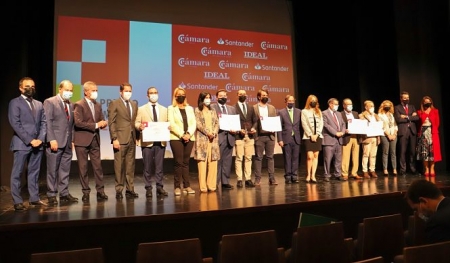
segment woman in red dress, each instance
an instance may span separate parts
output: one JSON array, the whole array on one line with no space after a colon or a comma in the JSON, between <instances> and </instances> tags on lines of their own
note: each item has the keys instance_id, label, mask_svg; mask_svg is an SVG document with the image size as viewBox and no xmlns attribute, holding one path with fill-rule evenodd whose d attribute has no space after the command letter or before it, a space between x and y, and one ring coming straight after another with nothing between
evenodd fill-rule
<instances>
[{"instance_id":1,"label":"woman in red dress","mask_svg":"<svg viewBox=\"0 0 450 263\"><path fill-rule=\"evenodd\" d=\"M440 148L439 129L440 120L439 113L438 109L435 108L432 100L429 96L425 96L422 100L421 105L421 109L417 111L418 115L420 118L420 123L418 131L417 156L417 159L423 161L423 165L425 170L423 175L428 176L435 177L435 168L434 170L435 163L442 160L441 152Z\"/></svg>"}]
</instances>

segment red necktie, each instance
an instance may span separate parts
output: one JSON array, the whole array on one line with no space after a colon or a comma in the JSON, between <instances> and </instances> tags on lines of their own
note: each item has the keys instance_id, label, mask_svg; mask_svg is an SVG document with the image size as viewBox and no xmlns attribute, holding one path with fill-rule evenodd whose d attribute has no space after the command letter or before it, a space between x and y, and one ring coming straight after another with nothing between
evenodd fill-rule
<instances>
[{"instance_id":1,"label":"red necktie","mask_svg":"<svg viewBox=\"0 0 450 263\"><path fill-rule=\"evenodd\" d=\"M408 106L406 105L404 106L406 114L407 116L408 114Z\"/></svg>"},{"instance_id":2,"label":"red necktie","mask_svg":"<svg viewBox=\"0 0 450 263\"><path fill-rule=\"evenodd\" d=\"M67 120L70 120L70 116L68 110L69 110L68 107L68 102L66 101L64 101L65 109L66 116Z\"/></svg>"}]
</instances>

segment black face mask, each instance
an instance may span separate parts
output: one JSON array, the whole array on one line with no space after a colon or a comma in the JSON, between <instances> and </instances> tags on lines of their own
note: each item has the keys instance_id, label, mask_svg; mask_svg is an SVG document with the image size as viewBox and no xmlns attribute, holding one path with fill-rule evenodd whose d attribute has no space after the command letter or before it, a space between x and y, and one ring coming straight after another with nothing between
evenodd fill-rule
<instances>
[{"instance_id":1,"label":"black face mask","mask_svg":"<svg viewBox=\"0 0 450 263\"><path fill-rule=\"evenodd\" d=\"M317 106L317 102L310 102L309 106L310 104L310 107L315 108Z\"/></svg>"},{"instance_id":2,"label":"black face mask","mask_svg":"<svg viewBox=\"0 0 450 263\"><path fill-rule=\"evenodd\" d=\"M184 103L186 97L184 96L176 96L176 101L181 104L182 103Z\"/></svg>"},{"instance_id":3,"label":"black face mask","mask_svg":"<svg viewBox=\"0 0 450 263\"><path fill-rule=\"evenodd\" d=\"M290 109L292 109L294 107L294 103L287 103L287 107Z\"/></svg>"},{"instance_id":4,"label":"black face mask","mask_svg":"<svg viewBox=\"0 0 450 263\"><path fill-rule=\"evenodd\" d=\"M218 103L222 104L222 105L226 103L227 102L227 98L219 98L218 101Z\"/></svg>"},{"instance_id":5,"label":"black face mask","mask_svg":"<svg viewBox=\"0 0 450 263\"><path fill-rule=\"evenodd\" d=\"M384 107L383 110L387 112L390 110L390 107Z\"/></svg>"},{"instance_id":6,"label":"black face mask","mask_svg":"<svg viewBox=\"0 0 450 263\"><path fill-rule=\"evenodd\" d=\"M269 98L267 97L262 97L261 100L261 102L265 104L266 103L268 102Z\"/></svg>"},{"instance_id":7,"label":"black face mask","mask_svg":"<svg viewBox=\"0 0 450 263\"><path fill-rule=\"evenodd\" d=\"M402 100L403 104L406 104L404 105L409 104L409 100Z\"/></svg>"},{"instance_id":8,"label":"black face mask","mask_svg":"<svg viewBox=\"0 0 450 263\"><path fill-rule=\"evenodd\" d=\"M433 104L429 103L425 103L422 105L426 108L428 108Z\"/></svg>"},{"instance_id":9,"label":"black face mask","mask_svg":"<svg viewBox=\"0 0 450 263\"><path fill-rule=\"evenodd\" d=\"M32 98L35 94L35 89L30 87L25 87L24 89L23 96L24 94L27 98L28 97Z\"/></svg>"},{"instance_id":10,"label":"black face mask","mask_svg":"<svg viewBox=\"0 0 450 263\"><path fill-rule=\"evenodd\" d=\"M241 101L241 103L245 102L245 101L247 97L248 96L243 95L245 96L239 96L238 98L240 103Z\"/></svg>"}]
</instances>

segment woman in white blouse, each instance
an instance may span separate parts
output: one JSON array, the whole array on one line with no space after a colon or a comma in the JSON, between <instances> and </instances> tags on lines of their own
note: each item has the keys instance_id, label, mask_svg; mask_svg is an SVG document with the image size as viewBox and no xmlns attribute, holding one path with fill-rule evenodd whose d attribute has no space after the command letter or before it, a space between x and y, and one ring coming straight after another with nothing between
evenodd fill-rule
<instances>
[{"instance_id":1,"label":"woman in white blouse","mask_svg":"<svg viewBox=\"0 0 450 263\"><path fill-rule=\"evenodd\" d=\"M383 173L385 176L389 176L388 169L388 160L390 155L391 164L393 169L392 175L397 176L397 171L396 167L397 163L396 158L396 151L397 137L398 127L394 117L394 107L392 102L388 100L384 100L381 104L379 108L378 113L379 118L383 121L383 129L385 136L381 136L382 151L383 153L382 157L383 169Z\"/></svg>"}]
</instances>

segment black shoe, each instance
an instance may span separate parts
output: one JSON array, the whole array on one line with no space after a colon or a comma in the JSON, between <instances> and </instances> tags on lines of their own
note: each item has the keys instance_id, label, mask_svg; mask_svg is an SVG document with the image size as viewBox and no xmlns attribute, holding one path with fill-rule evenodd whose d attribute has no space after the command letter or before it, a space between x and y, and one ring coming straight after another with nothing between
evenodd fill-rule
<instances>
[{"instance_id":1,"label":"black shoe","mask_svg":"<svg viewBox=\"0 0 450 263\"><path fill-rule=\"evenodd\" d=\"M26 207L22 204L24 203L17 203L19 204L14 204L14 207L15 211L22 211L26 210Z\"/></svg>"},{"instance_id":2,"label":"black shoe","mask_svg":"<svg viewBox=\"0 0 450 263\"><path fill-rule=\"evenodd\" d=\"M84 195L83 193L82 200L84 202L88 202L90 199L90 194L85 193Z\"/></svg>"},{"instance_id":3,"label":"black shoe","mask_svg":"<svg viewBox=\"0 0 450 263\"><path fill-rule=\"evenodd\" d=\"M251 188L255 187L255 184L250 180L246 180L245 183L245 187L247 188Z\"/></svg>"},{"instance_id":4,"label":"black shoe","mask_svg":"<svg viewBox=\"0 0 450 263\"><path fill-rule=\"evenodd\" d=\"M292 183L299 183L299 180L298 179L294 179L293 178Z\"/></svg>"},{"instance_id":5,"label":"black shoe","mask_svg":"<svg viewBox=\"0 0 450 263\"><path fill-rule=\"evenodd\" d=\"M277 183L276 179L269 179L269 185L278 185L278 181Z\"/></svg>"},{"instance_id":6,"label":"black shoe","mask_svg":"<svg viewBox=\"0 0 450 263\"><path fill-rule=\"evenodd\" d=\"M50 196L52 197L48 197L48 205L52 206L56 206L58 204L57 200L55 196Z\"/></svg>"},{"instance_id":7,"label":"black shoe","mask_svg":"<svg viewBox=\"0 0 450 263\"><path fill-rule=\"evenodd\" d=\"M108 196L103 192L97 192L97 200L107 200L108 198Z\"/></svg>"},{"instance_id":8,"label":"black shoe","mask_svg":"<svg viewBox=\"0 0 450 263\"><path fill-rule=\"evenodd\" d=\"M78 202L78 198L71 196L71 194L69 194L65 196L60 196L60 202Z\"/></svg>"},{"instance_id":9,"label":"black shoe","mask_svg":"<svg viewBox=\"0 0 450 263\"><path fill-rule=\"evenodd\" d=\"M289 179L285 179L285 184L290 184L293 182Z\"/></svg>"},{"instance_id":10,"label":"black shoe","mask_svg":"<svg viewBox=\"0 0 450 263\"><path fill-rule=\"evenodd\" d=\"M121 200L119 199L123 199L123 194L121 192L117 192L116 195L116 199Z\"/></svg>"},{"instance_id":11,"label":"black shoe","mask_svg":"<svg viewBox=\"0 0 450 263\"><path fill-rule=\"evenodd\" d=\"M243 188L243 184L242 180L238 180L237 185L238 188Z\"/></svg>"},{"instance_id":12,"label":"black shoe","mask_svg":"<svg viewBox=\"0 0 450 263\"><path fill-rule=\"evenodd\" d=\"M158 196L168 196L168 192L166 191L162 188L157 188L157 192L156 190Z\"/></svg>"},{"instance_id":13,"label":"black shoe","mask_svg":"<svg viewBox=\"0 0 450 263\"><path fill-rule=\"evenodd\" d=\"M235 188L231 185L229 184L222 184L222 189L224 189L231 190Z\"/></svg>"},{"instance_id":14,"label":"black shoe","mask_svg":"<svg viewBox=\"0 0 450 263\"><path fill-rule=\"evenodd\" d=\"M406 172L404 171L400 171L400 175L402 176L406 176Z\"/></svg>"},{"instance_id":15,"label":"black shoe","mask_svg":"<svg viewBox=\"0 0 450 263\"><path fill-rule=\"evenodd\" d=\"M29 202L30 207L31 206L47 206L47 204L40 200L37 201L31 202Z\"/></svg>"},{"instance_id":16,"label":"black shoe","mask_svg":"<svg viewBox=\"0 0 450 263\"><path fill-rule=\"evenodd\" d=\"M136 192L132 191L126 190L126 194L125 192L127 198L138 198L138 194Z\"/></svg>"},{"instance_id":17,"label":"black shoe","mask_svg":"<svg viewBox=\"0 0 450 263\"><path fill-rule=\"evenodd\" d=\"M330 179L327 177L326 176L323 180L326 182L330 182Z\"/></svg>"},{"instance_id":18,"label":"black shoe","mask_svg":"<svg viewBox=\"0 0 450 263\"><path fill-rule=\"evenodd\" d=\"M146 196L147 198L151 198L153 196L152 191L152 189L147 189L146 192Z\"/></svg>"}]
</instances>

